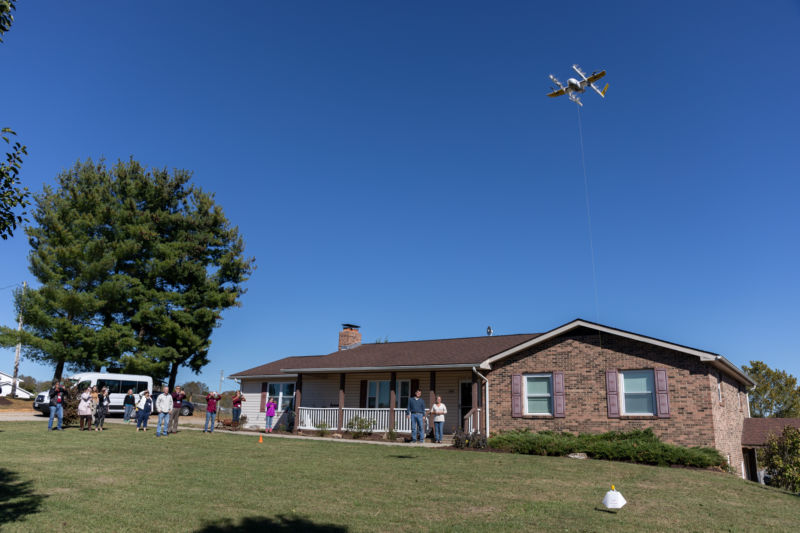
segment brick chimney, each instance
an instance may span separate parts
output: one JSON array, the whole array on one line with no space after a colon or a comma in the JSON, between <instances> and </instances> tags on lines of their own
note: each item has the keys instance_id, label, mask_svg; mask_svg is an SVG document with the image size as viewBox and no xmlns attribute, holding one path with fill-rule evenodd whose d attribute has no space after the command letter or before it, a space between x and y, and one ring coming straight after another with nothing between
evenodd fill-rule
<instances>
[{"instance_id":1,"label":"brick chimney","mask_svg":"<svg viewBox=\"0 0 800 533\"><path fill-rule=\"evenodd\" d=\"M342 324L342 329L339 333L339 343L338 350L344 350L356 347L360 345L362 339L361 334L359 331L360 326L352 324Z\"/></svg>"}]
</instances>

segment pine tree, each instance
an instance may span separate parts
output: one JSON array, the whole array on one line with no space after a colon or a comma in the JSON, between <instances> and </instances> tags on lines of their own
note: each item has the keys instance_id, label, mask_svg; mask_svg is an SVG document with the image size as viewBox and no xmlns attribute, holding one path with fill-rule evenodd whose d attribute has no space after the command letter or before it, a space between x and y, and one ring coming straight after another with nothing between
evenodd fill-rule
<instances>
[{"instance_id":1,"label":"pine tree","mask_svg":"<svg viewBox=\"0 0 800 533\"><path fill-rule=\"evenodd\" d=\"M35 198L34 226L26 229L31 247L30 268L42 287L16 292L16 304L25 324L21 335L26 357L55 364L55 378L60 378L66 364L78 369L119 371L152 375L156 380L169 376L172 388L179 368L185 365L197 372L207 364L211 332L218 326L223 310L238 305L244 283L254 267L254 259L244 258L244 243L236 228L231 226L213 196L190 184L191 173L184 171L148 170L132 159L108 169L104 163L80 163L58 177L58 189L47 188ZM13 328L0 328L0 344L9 345L18 338Z\"/></svg>"},{"instance_id":2,"label":"pine tree","mask_svg":"<svg viewBox=\"0 0 800 533\"><path fill-rule=\"evenodd\" d=\"M117 358L133 346L132 329L115 316L114 302L119 298L120 280L114 276L115 255L114 214L109 177L101 165L95 166L88 161L58 175L58 188L45 187L42 193L35 196L34 225L26 228L31 250L29 256L30 270L40 283L40 288L15 291L15 304L23 319L24 327L21 338L27 358L55 364L54 378L60 379L66 364L80 370L98 370L109 359ZM2 327L3 339L13 338L17 332Z\"/></svg>"}]
</instances>

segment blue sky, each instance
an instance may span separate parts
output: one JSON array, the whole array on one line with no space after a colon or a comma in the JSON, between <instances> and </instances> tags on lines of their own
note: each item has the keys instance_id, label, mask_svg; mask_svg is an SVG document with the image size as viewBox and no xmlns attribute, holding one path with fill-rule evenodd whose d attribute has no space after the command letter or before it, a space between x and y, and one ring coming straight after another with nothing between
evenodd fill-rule
<instances>
[{"instance_id":1,"label":"blue sky","mask_svg":"<svg viewBox=\"0 0 800 533\"><path fill-rule=\"evenodd\" d=\"M214 193L233 223L238 225L258 266L239 308L226 312L201 379L216 388L220 377L289 355L320 354L335 350L340 322L361 323L365 342L483 335L488 324L499 334L545 331L577 317L723 354L739 366L757 358L800 377L800 288L797 265L800 259L799 69L798 2L454 2L225 2L137 2L22 2L0 52L4 75L2 125L12 126L29 149L22 178L35 192L78 159L137 159L148 166L191 169L198 185ZM596 312L575 104L547 97L550 72L565 81L574 62L588 71L607 69L610 86L605 100L587 92L582 116L599 300ZM27 271L28 244L22 233L0 244L0 288L34 278ZM0 324L15 325L10 289L0 290ZM52 369L24 360L20 371L44 380ZM0 350L0 370L12 370L14 350ZM184 369L178 381L197 378Z\"/></svg>"}]
</instances>

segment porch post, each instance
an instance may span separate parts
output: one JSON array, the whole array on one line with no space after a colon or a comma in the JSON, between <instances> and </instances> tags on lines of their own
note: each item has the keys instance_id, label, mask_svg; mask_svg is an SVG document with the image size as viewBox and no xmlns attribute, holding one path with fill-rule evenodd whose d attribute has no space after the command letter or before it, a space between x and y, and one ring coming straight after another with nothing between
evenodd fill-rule
<instances>
[{"instance_id":1,"label":"porch post","mask_svg":"<svg viewBox=\"0 0 800 533\"><path fill-rule=\"evenodd\" d=\"M300 417L300 411L302 396L302 374L298 373L296 380L295 387L295 416L294 420L293 433L299 433Z\"/></svg>"},{"instance_id":2,"label":"porch post","mask_svg":"<svg viewBox=\"0 0 800 533\"><path fill-rule=\"evenodd\" d=\"M480 417L477 411L479 404L479 390L477 378L473 371L472 376L472 408L473 412L472 419L473 427L476 431L480 432Z\"/></svg>"},{"instance_id":3,"label":"porch post","mask_svg":"<svg viewBox=\"0 0 800 533\"><path fill-rule=\"evenodd\" d=\"M391 372L390 377L390 395L389 418L389 424L388 429L393 432L395 425L395 415L396 393L396 372Z\"/></svg>"},{"instance_id":4,"label":"porch post","mask_svg":"<svg viewBox=\"0 0 800 533\"><path fill-rule=\"evenodd\" d=\"M345 397L345 391L346 373L340 373L339 387L338 416L338 430L342 432L343 426L343 412Z\"/></svg>"},{"instance_id":5,"label":"porch post","mask_svg":"<svg viewBox=\"0 0 800 533\"><path fill-rule=\"evenodd\" d=\"M434 416L432 412L432 406L435 404L436 398L436 371L431 371L429 375L429 380L430 384L429 389L429 407L431 411L429 411L429 427L434 428Z\"/></svg>"}]
</instances>

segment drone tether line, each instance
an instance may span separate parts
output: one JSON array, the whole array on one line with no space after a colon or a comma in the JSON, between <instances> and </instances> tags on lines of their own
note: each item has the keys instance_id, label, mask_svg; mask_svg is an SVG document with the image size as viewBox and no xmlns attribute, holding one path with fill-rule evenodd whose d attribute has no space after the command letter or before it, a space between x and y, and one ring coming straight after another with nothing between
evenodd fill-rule
<instances>
[{"instance_id":1,"label":"drone tether line","mask_svg":"<svg viewBox=\"0 0 800 533\"><path fill-rule=\"evenodd\" d=\"M581 159L584 182L585 201L587 216L588 234L591 260L596 320L600 323L598 287L596 272L595 255L593 241L592 223L588 182L588 177L586 169L584 145L583 140L580 106L576 106L578 117L578 125L581 155ZM598 363L602 359L605 364L605 369L609 368L607 358L603 358L602 337L598 329ZM612 487L613 485L613 464L609 464L609 475L612 479ZM611 419L607 417L607 429L611 431Z\"/></svg>"},{"instance_id":2,"label":"drone tether line","mask_svg":"<svg viewBox=\"0 0 800 533\"><path fill-rule=\"evenodd\" d=\"M597 321L600 322L599 304L598 289L593 241L592 223L590 205L590 199L585 159L584 146L582 132L582 124L581 119L580 106L576 106L578 117L579 138L580 142L582 170L583 170L585 201L587 214L588 232L592 270L594 294L595 312Z\"/></svg>"}]
</instances>

